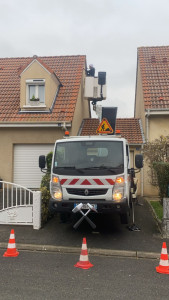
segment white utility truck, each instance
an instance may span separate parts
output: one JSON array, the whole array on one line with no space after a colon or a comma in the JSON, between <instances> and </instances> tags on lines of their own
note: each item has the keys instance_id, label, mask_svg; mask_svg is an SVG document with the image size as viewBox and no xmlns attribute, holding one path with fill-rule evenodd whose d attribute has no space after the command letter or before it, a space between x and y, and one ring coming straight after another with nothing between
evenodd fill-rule
<instances>
[{"instance_id":1,"label":"white utility truck","mask_svg":"<svg viewBox=\"0 0 169 300\"><path fill-rule=\"evenodd\" d=\"M83 204L82 209L87 209L87 204L92 205L95 211L99 213L106 214L119 213L121 220L124 224L128 223L128 216L132 207L132 199L135 198L135 191L133 183L133 169L130 169L129 148L127 140L119 136L111 135L97 135L95 136L86 136L66 137L56 141L54 149L51 170L50 192L51 196L49 207L51 212L59 212L63 214L72 213L72 211L79 203ZM137 155L135 160L136 168L142 168L142 155ZM40 156L39 161L39 166L41 169L45 168L45 156Z\"/></svg>"}]
</instances>

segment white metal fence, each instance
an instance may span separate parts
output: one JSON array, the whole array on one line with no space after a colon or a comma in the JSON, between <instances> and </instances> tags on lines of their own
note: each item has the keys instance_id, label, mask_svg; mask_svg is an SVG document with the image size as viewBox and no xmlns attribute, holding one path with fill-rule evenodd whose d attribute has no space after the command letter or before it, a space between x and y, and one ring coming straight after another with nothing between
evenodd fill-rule
<instances>
[{"instance_id":1,"label":"white metal fence","mask_svg":"<svg viewBox=\"0 0 169 300\"><path fill-rule=\"evenodd\" d=\"M4 224L27 225L33 225L33 229L41 229L41 192L37 191L33 191L17 184L12 183L4 181L0 181L0 224Z\"/></svg>"}]
</instances>

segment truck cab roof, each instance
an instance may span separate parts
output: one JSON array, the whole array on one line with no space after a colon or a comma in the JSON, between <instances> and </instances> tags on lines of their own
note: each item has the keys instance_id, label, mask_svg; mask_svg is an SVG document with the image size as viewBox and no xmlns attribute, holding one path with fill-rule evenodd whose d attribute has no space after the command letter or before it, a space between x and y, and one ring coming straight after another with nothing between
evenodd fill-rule
<instances>
[{"instance_id":1,"label":"truck cab roof","mask_svg":"<svg viewBox=\"0 0 169 300\"><path fill-rule=\"evenodd\" d=\"M107 140L105 141L111 140L122 141L126 143L127 143L127 140L118 135L90 135L88 136L68 136L67 138L67 136L62 139L55 141L57 142L61 142L74 141L78 141L83 140L81 141L94 140Z\"/></svg>"}]
</instances>

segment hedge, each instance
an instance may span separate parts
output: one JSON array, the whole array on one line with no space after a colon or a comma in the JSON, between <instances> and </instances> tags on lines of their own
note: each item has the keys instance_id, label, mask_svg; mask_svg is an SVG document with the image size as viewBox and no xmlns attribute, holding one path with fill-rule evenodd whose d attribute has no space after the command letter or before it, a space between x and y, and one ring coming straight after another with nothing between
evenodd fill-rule
<instances>
[{"instance_id":1,"label":"hedge","mask_svg":"<svg viewBox=\"0 0 169 300\"><path fill-rule=\"evenodd\" d=\"M42 200L41 213L42 225L46 223L51 216L51 215L48 208L49 207L50 193L50 175L51 169L52 157L53 153L51 152L47 154L46 159L47 167L47 171L45 175L42 178L40 189L40 190L42 194Z\"/></svg>"},{"instance_id":2,"label":"hedge","mask_svg":"<svg viewBox=\"0 0 169 300\"><path fill-rule=\"evenodd\" d=\"M52 160L53 152L49 152L46 157L47 171L49 174L51 172L51 168Z\"/></svg>"},{"instance_id":3,"label":"hedge","mask_svg":"<svg viewBox=\"0 0 169 300\"><path fill-rule=\"evenodd\" d=\"M154 163L153 164L153 168L155 169L157 176L158 183L159 189L159 193L161 200L166 197L168 197L168 193L169 177L169 163L167 162L156 162Z\"/></svg>"}]
</instances>

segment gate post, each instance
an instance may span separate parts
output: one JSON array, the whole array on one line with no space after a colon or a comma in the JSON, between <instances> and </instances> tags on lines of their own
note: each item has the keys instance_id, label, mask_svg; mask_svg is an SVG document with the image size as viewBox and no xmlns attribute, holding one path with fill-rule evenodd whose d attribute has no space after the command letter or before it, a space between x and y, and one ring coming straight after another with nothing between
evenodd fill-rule
<instances>
[{"instance_id":1,"label":"gate post","mask_svg":"<svg viewBox=\"0 0 169 300\"><path fill-rule=\"evenodd\" d=\"M37 229L37 230L41 228L41 192L39 191L34 191L33 194L33 229Z\"/></svg>"}]
</instances>

